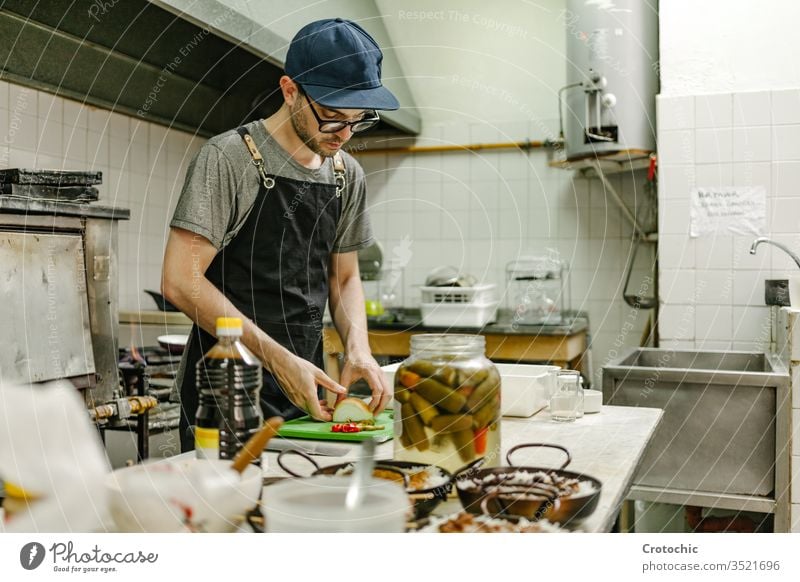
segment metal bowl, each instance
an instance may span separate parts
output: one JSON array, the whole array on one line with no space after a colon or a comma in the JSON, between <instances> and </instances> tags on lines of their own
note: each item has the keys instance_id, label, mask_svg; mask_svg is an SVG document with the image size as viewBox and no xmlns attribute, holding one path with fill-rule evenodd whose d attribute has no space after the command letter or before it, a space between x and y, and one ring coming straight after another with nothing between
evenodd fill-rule
<instances>
[{"instance_id":1,"label":"metal bowl","mask_svg":"<svg viewBox=\"0 0 800 582\"><path fill-rule=\"evenodd\" d=\"M593 477L563 469L572 461L568 450L558 445L540 443L520 444L510 449L506 457L509 466L481 469L474 466L460 470L455 476L456 490L464 509L470 513L522 517L534 521L543 519L564 525L576 525L591 515L598 505L602 487L601 482ZM510 456L517 450L531 447L542 447L558 449L566 454L566 461L557 469L536 467L514 466ZM560 479L574 479L587 485L587 491L564 495L552 486L520 477L536 473L544 473Z\"/></svg>"}]
</instances>

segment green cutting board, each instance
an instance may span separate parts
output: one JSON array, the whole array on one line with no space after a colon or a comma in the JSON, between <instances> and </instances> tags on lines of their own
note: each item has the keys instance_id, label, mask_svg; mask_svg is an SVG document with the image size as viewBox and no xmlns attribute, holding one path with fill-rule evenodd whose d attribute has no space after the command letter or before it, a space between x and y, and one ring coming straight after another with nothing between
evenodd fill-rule
<instances>
[{"instance_id":1,"label":"green cutting board","mask_svg":"<svg viewBox=\"0 0 800 582\"><path fill-rule=\"evenodd\" d=\"M278 431L278 436L288 438L301 438L321 440L356 441L362 441L372 438L379 442L384 442L393 438L393 411L383 411L376 419L376 424L385 426L382 430L372 431L363 431L355 433L344 433L332 432L331 428L334 423L317 421L307 416L285 422Z\"/></svg>"}]
</instances>

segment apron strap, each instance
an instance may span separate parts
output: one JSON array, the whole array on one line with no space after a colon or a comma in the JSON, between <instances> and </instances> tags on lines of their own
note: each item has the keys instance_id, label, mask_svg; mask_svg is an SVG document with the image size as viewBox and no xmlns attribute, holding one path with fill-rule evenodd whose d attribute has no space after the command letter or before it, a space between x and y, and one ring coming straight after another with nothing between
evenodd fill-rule
<instances>
[{"instance_id":1,"label":"apron strap","mask_svg":"<svg viewBox=\"0 0 800 582\"><path fill-rule=\"evenodd\" d=\"M269 190L273 188L275 184L275 181L273 177L268 175L265 170L264 160L251 135L245 127L239 127L236 131L242 138L252 158L252 162L256 167L261 177L262 182L265 188Z\"/></svg>"},{"instance_id":2,"label":"apron strap","mask_svg":"<svg viewBox=\"0 0 800 582\"><path fill-rule=\"evenodd\" d=\"M340 197L346 186L346 171L343 157L341 156L341 152L337 152L333 157L334 173L336 188L336 196Z\"/></svg>"},{"instance_id":3,"label":"apron strap","mask_svg":"<svg viewBox=\"0 0 800 582\"><path fill-rule=\"evenodd\" d=\"M265 188L269 191L275 184L274 178L266 174L264 160L253 139L248 130L243 126L236 129L237 133L241 136L252 158L252 162L256 167L260 175ZM339 199L346 186L346 168L341 152L337 152L333 157L333 168L336 187L336 195Z\"/></svg>"}]
</instances>

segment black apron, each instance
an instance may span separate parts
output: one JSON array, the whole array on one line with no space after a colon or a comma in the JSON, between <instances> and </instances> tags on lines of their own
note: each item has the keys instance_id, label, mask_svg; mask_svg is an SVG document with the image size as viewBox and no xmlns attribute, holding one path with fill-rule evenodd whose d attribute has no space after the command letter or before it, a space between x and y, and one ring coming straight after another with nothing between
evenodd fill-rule
<instances>
[{"instance_id":1,"label":"black apron","mask_svg":"<svg viewBox=\"0 0 800 582\"><path fill-rule=\"evenodd\" d=\"M214 258L204 275L239 310L272 338L296 355L322 368L322 319L328 297L328 268L341 210L341 191L344 186L344 167L340 157L334 160L336 184L299 181L266 173L261 156L247 130L241 126L237 130L247 146L260 175L259 191L251 211L238 233ZM194 324L187 347L188 353L180 392L182 409L180 430L182 451L192 450L195 444L189 427L194 424L198 400L195 365L218 340ZM307 414L288 399L271 373L263 369L263 383L259 399L265 419L276 415L291 419Z\"/></svg>"}]
</instances>

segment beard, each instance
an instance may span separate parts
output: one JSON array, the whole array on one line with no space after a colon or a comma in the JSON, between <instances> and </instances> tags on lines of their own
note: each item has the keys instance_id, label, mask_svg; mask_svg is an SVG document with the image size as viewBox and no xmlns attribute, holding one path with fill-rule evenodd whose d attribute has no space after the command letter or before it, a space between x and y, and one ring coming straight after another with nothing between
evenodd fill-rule
<instances>
[{"instance_id":1,"label":"beard","mask_svg":"<svg viewBox=\"0 0 800 582\"><path fill-rule=\"evenodd\" d=\"M340 148L329 148L324 145L327 143L337 143L341 144L344 143L332 134L330 134L332 139L325 140L321 139L316 139L309 129L301 104L298 100L292 108L290 112L290 117L292 126L296 134L307 147L316 154L325 157L333 157Z\"/></svg>"}]
</instances>

